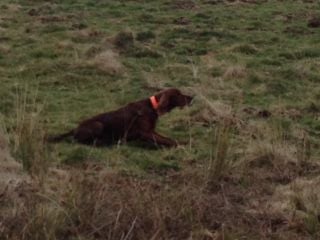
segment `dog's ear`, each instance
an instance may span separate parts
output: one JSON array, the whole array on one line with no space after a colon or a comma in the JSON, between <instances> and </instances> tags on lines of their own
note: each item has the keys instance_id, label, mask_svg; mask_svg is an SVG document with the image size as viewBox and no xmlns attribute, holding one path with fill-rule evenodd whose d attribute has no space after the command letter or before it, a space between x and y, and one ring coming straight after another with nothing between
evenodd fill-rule
<instances>
[{"instance_id":1,"label":"dog's ear","mask_svg":"<svg viewBox=\"0 0 320 240\"><path fill-rule=\"evenodd\" d=\"M159 96L158 100L159 99L157 110L157 112L159 116L164 114L168 112L169 108L169 95L165 92L163 92L158 95Z\"/></svg>"}]
</instances>

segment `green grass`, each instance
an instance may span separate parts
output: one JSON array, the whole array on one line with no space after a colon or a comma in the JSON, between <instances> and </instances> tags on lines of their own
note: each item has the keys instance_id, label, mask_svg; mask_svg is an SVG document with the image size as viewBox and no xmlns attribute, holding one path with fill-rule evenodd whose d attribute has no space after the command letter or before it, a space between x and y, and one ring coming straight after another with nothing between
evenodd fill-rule
<instances>
[{"instance_id":1,"label":"green grass","mask_svg":"<svg viewBox=\"0 0 320 240\"><path fill-rule=\"evenodd\" d=\"M117 108L121 105L152 93L144 89L149 83L145 73L160 74L166 78L160 80L162 86L188 87L205 86L216 78L223 77L223 68L216 66L206 66L199 58L211 52L216 60L226 66L241 64L246 66L247 75L240 85L245 105L267 107L276 105L279 99L286 105L300 108L306 99L316 102L319 88L320 70L316 67L319 60L319 32L308 30L303 17L313 5L294 2L280 4L275 1L258 4L239 4L231 5L219 4L212 6L197 1L198 8L188 11L176 9L164 1L150 1L142 3L109 1L94 4L90 1L65 1L58 1L54 4L45 4L44 0L33 3L26 1L19 2L19 8L12 13L6 7L7 2L2 2L1 15L6 16L1 22L3 36L0 43L9 46L10 52L0 55L1 69L1 100L0 108L10 122L10 109L13 97L12 87L27 84L30 90L39 88L39 101L46 103L46 108L43 115L48 121L49 132L56 133L75 126L80 120L93 114ZM92 66L86 66L86 61L90 59L85 51L90 46L99 49L107 49L106 39L114 36L124 29L133 33L136 39L134 48L121 55L121 60L126 67L126 76L110 76ZM307 128L317 136L320 129L314 119L310 116L296 121ZM191 69L190 59L196 63L201 77L195 80L190 72L181 69ZM190 20L186 25L175 24L174 20L181 16ZM288 28L303 28L305 32L292 36ZM194 138L199 139L197 144L204 145L205 136L195 132ZM184 118L189 112L182 111L167 119ZM79 148L73 144L59 146L57 150L63 152L65 148ZM188 131L201 132L198 126L188 126ZM265 84L266 90L261 93L254 89ZM217 89L213 88L208 93L209 101L215 101L209 96ZM34 16L28 14L33 8L38 14ZM242 103L234 103L232 107L239 108ZM158 154L156 159L162 162L162 154ZM169 121L163 120L161 124L168 126ZM179 138L189 138L181 132ZM232 97L226 93L225 100ZM231 85L238 79L231 79ZM136 151L132 151L133 159Z\"/></svg>"},{"instance_id":2,"label":"green grass","mask_svg":"<svg viewBox=\"0 0 320 240\"><path fill-rule=\"evenodd\" d=\"M320 138L319 107L309 110L312 102L318 106L320 87L320 30L306 27L309 14L320 14L319 5L316 1L309 3L301 1L263 1L257 4L224 3L210 4L206 1L195 0L196 7L192 9L176 9L170 1L163 0L153 1L94 1L88 0L22 1L2 0L0 6L0 113L4 115L4 124L9 129L15 128L15 100L18 90L27 86L27 94L38 93L34 104L44 105L40 118L49 134L61 133L76 126L81 120L96 114L115 109L129 102L153 94L149 87L175 87L194 92L197 96L195 103L189 110L176 110L159 120L158 131L179 140L190 140L189 145L176 149L146 149L137 143L105 148L94 148L72 143L57 144L54 148L56 160L53 164L70 165L89 161L103 163L111 169L118 169L143 176L162 175L171 171L179 171L193 161L201 167L212 158L212 144L216 121L226 121L232 118L239 122L258 124L265 122L270 125L278 121L288 125L287 131L294 132L294 128L304 129L310 136L312 160L318 160L320 156L319 145ZM253 141L246 131L237 129L228 133L228 159L245 158L246 148ZM91 63L96 55L109 49L119 52L119 60L124 66L123 74L111 74ZM270 121L253 116L243 117L241 110L246 107L269 110L272 114ZM222 120L205 113L217 100L230 107L232 114L218 113ZM135 41L124 48L115 46L113 41L120 32L131 32ZM182 17L188 20L185 25L176 20ZM296 139L293 133L288 135L293 143ZM233 71L237 66L241 66L241 72ZM293 116L293 110L301 114Z\"/></svg>"}]
</instances>

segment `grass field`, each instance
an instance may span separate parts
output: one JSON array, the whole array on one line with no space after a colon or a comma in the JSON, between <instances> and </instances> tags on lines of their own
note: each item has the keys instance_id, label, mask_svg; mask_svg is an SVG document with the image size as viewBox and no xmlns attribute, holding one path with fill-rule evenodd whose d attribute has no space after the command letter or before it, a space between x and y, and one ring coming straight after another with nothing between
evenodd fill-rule
<instances>
[{"instance_id":1,"label":"grass field","mask_svg":"<svg viewBox=\"0 0 320 240\"><path fill-rule=\"evenodd\" d=\"M310 19L320 18L320 4L317 0L292 1L269 0L259 1L187 0L127 1L105 0L35 0L1 0L0 7L0 104L1 127L12 156L23 165L24 172L16 176L24 176L18 187L4 187L0 193L0 239L320 239L319 175L320 139L320 28L308 26ZM188 109L174 111L159 120L158 131L178 140L188 140L189 144L172 149L145 149L138 143L101 148L94 148L73 143L43 144L44 136L61 133L75 127L78 122L95 114L115 109L129 102L150 96L159 88L175 87L196 96L193 106Z\"/></svg>"}]
</instances>

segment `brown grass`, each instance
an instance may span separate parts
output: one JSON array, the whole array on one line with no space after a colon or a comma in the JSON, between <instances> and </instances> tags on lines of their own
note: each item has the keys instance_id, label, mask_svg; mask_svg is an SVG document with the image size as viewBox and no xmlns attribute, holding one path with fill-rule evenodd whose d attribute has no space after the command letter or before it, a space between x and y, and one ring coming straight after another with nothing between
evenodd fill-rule
<instances>
[{"instance_id":1,"label":"brown grass","mask_svg":"<svg viewBox=\"0 0 320 240\"><path fill-rule=\"evenodd\" d=\"M231 137L231 130L230 125L226 124L218 124L215 129L213 140L213 144L212 155L208 161L206 169L207 169L207 184L214 184L222 177L227 173L231 166L228 156L229 152Z\"/></svg>"},{"instance_id":2,"label":"brown grass","mask_svg":"<svg viewBox=\"0 0 320 240\"><path fill-rule=\"evenodd\" d=\"M235 113L231 106L220 101L219 100L215 101L210 101L209 98L203 95L201 96L200 94L202 101L201 106L198 106L198 109L200 109L193 114L192 121L201 123L206 125L219 124L230 126L232 125L236 127L241 127L243 123L243 122Z\"/></svg>"},{"instance_id":3,"label":"brown grass","mask_svg":"<svg viewBox=\"0 0 320 240\"><path fill-rule=\"evenodd\" d=\"M225 71L223 75L223 78L228 80L229 79L235 79L237 82L237 80L245 78L247 76L247 72L245 67L241 66L229 66Z\"/></svg>"},{"instance_id":4,"label":"brown grass","mask_svg":"<svg viewBox=\"0 0 320 240\"><path fill-rule=\"evenodd\" d=\"M0 131L0 193L4 192L6 189L10 188L10 191L11 190L17 186L21 181L26 180L27 176L23 175L22 172L22 165L15 161L13 157L11 156L9 148L8 142L3 131Z\"/></svg>"},{"instance_id":5,"label":"brown grass","mask_svg":"<svg viewBox=\"0 0 320 240\"><path fill-rule=\"evenodd\" d=\"M211 52L208 52L207 54L200 57L202 63L209 69L213 68L214 67L219 67L223 65L224 63L217 60L216 57L215 53Z\"/></svg>"},{"instance_id":6,"label":"brown grass","mask_svg":"<svg viewBox=\"0 0 320 240\"><path fill-rule=\"evenodd\" d=\"M243 236L260 236L260 239L286 239L289 235L294 239L307 239L304 230L316 236L318 230L314 217L318 208L307 199L313 199L315 195L305 195L303 187L296 187L293 193L287 194L274 188L271 183L281 182L301 186L295 183L300 176L307 176L312 171L319 171L319 167L310 163L300 165L296 155L296 147L289 148L283 139L281 129L275 131L275 128L255 124L256 128L250 127L258 138L257 143L250 143L244 159L248 161L242 169L231 164L227 149L235 146L230 143L230 126L222 126L216 129L213 148L213 160L210 165L203 166L198 164L190 166L184 165L180 172L167 173L161 181L151 176L142 179L107 170L102 166L86 163L73 169L57 169L49 171L48 176L42 185L26 185L19 189L26 196L21 199L19 207L14 207L16 214L8 212L2 217L4 239L62 239L91 239L187 239L191 237L197 239L234 239ZM292 215L292 201L304 207L306 214ZM2 197L8 205L12 196L5 192ZM287 233L288 227L298 230ZM17 224L23 225L24 229L16 228ZM311 180L308 184L317 184ZM313 188L308 185L308 191Z\"/></svg>"},{"instance_id":7,"label":"brown grass","mask_svg":"<svg viewBox=\"0 0 320 240\"><path fill-rule=\"evenodd\" d=\"M245 156L249 160L242 169L230 162L229 150L235 145L230 143L232 130L229 125L222 125L215 130L212 161L205 166L199 163L193 164L185 163L182 170L178 172L169 172L164 175L161 181L153 176L139 178L118 172L107 170L103 165L85 163L74 168L64 169L50 168L40 185L36 178L32 181L16 169L21 169L18 164L13 171L18 181L14 186L4 182L0 195L1 206L0 223L0 231L1 239L138 239L226 239L234 239L243 236L259 236L261 240L273 237L277 239L284 239L288 236L298 239L306 239L304 230L314 235L318 234L318 226L313 217L318 213L318 207L312 204L304 194L301 187L296 187L295 194L272 195L274 189L270 183L285 180L290 182L302 175L309 174L308 171L320 171L317 165L300 165L292 160L295 151L284 147L280 132L256 125L261 132L252 129L260 138L261 145L250 145ZM306 214L301 217L284 214L284 212L292 212L292 208L288 208L293 200L297 203L303 204ZM291 231L289 235L286 230L287 226L300 230L295 233ZM263 143L263 138L273 144ZM2 165L2 170L9 169ZM310 195L312 199L316 195Z\"/></svg>"},{"instance_id":8,"label":"brown grass","mask_svg":"<svg viewBox=\"0 0 320 240\"><path fill-rule=\"evenodd\" d=\"M5 54L9 53L11 50L10 46L5 44L0 44L0 53ZM1 29L0 27L0 31L1 33Z\"/></svg>"},{"instance_id":9,"label":"brown grass","mask_svg":"<svg viewBox=\"0 0 320 240\"><path fill-rule=\"evenodd\" d=\"M46 136L46 132L43 121L41 118L42 112L44 105L43 103L37 103L37 91L33 92L30 94L27 87L23 89L17 89L16 94L14 123L10 134L11 135L10 142L12 146L12 152L16 158L20 160L24 169L34 176L42 178L46 173L48 166L48 161L50 157L49 149L47 144L44 144Z\"/></svg>"},{"instance_id":10,"label":"brown grass","mask_svg":"<svg viewBox=\"0 0 320 240\"><path fill-rule=\"evenodd\" d=\"M21 10L22 6L21 8L21 5L17 4L10 4L6 5L8 11L14 13L15 13Z\"/></svg>"},{"instance_id":11,"label":"brown grass","mask_svg":"<svg viewBox=\"0 0 320 240\"><path fill-rule=\"evenodd\" d=\"M119 54L110 49L96 55L92 61L89 61L89 64L94 66L101 71L111 75L120 75L124 73L124 67L121 62L119 58Z\"/></svg>"},{"instance_id":12,"label":"brown grass","mask_svg":"<svg viewBox=\"0 0 320 240\"><path fill-rule=\"evenodd\" d=\"M28 187L24 185L24 193L23 204L15 207L15 214L9 213L2 217L4 239L72 239L177 239L187 239L191 237L198 239L206 239L210 236L227 236L231 239L236 236L240 236L247 231L257 234L260 230L266 233L275 226L266 224L271 220L280 218L274 213L267 214L257 208L254 213L247 212L249 206L246 202L246 191L237 186L237 178L229 178L222 181L214 187L205 188L201 187L202 178L200 172L186 171L166 177L165 181L161 182L150 179L141 180L116 173L111 173L92 166L85 169L77 169L70 171L66 178L55 178L55 191L47 192L48 185L44 188L39 188L34 192L28 191ZM3 199L9 200L6 194ZM17 228L18 224L24 228ZM252 226L256 226L257 232Z\"/></svg>"},{"instance_id":13,"label":"brown grass","mask_svg":"<svg viewBox=\"0 0 320 240\"><path fill-rule=\"evenodd\" d=\"M248 144L245 152L242 166L232 164L230 153L235 154L235 144L231 143L232 125L222 125L216 128L213 140L213 149L212 161L192 163L184 161L181 172L167 172L160 178L153 175L140 178L112 170L107 170L104 165L87 163L71 168L61 169L51 168L41 182L23 180L11 192L5 187L0 194L0 233L1 239L140 239L227 239L235 239L243 237L257 237L261 239L285 239L289 236L293 239L308 239L309 235L317 236L319 227L314 217L320 211L314 200L317 194L303 192L314 189L318 182L306 181L308 187L301 187L299 177L305 177L319 172L320 167L310 162L306 156L303 165L299 160L296 152L299 144L290 146L283 137L283 130L260 121L252 123L240 136L247 137L254 133L256 139ZM289 184L283 188L291 190L290 194L285 194L286 191L273 187L274 183ZM305 213L298 217L294 213L301 205ZM292 208L292 201L297 205ZM288 232L288 228L296 230ZM17 176L24 175L16 172Z\"/></svg>"}]
</instances>

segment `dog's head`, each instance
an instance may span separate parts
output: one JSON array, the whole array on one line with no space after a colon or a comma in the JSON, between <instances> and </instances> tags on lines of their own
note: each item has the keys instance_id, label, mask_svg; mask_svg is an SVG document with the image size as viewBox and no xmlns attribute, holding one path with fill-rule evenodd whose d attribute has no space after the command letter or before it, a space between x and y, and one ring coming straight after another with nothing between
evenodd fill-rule
<instances>
[{"instance_id":1,"label":"dog's head","mask_svg":"<svg viewBox=\"0 0 320 240\"><path fill-rule=\"evenodd\" d=\"M193 97L191 96L185 95L181 93L179 89L174 88L170 88L162 91L156 94L155 96L158 101L158 105L156 110L158 114L158 115L162 115L168 112L177 107L178 107L182 108L191 104Z\"/></svg>"}]
</instances>

